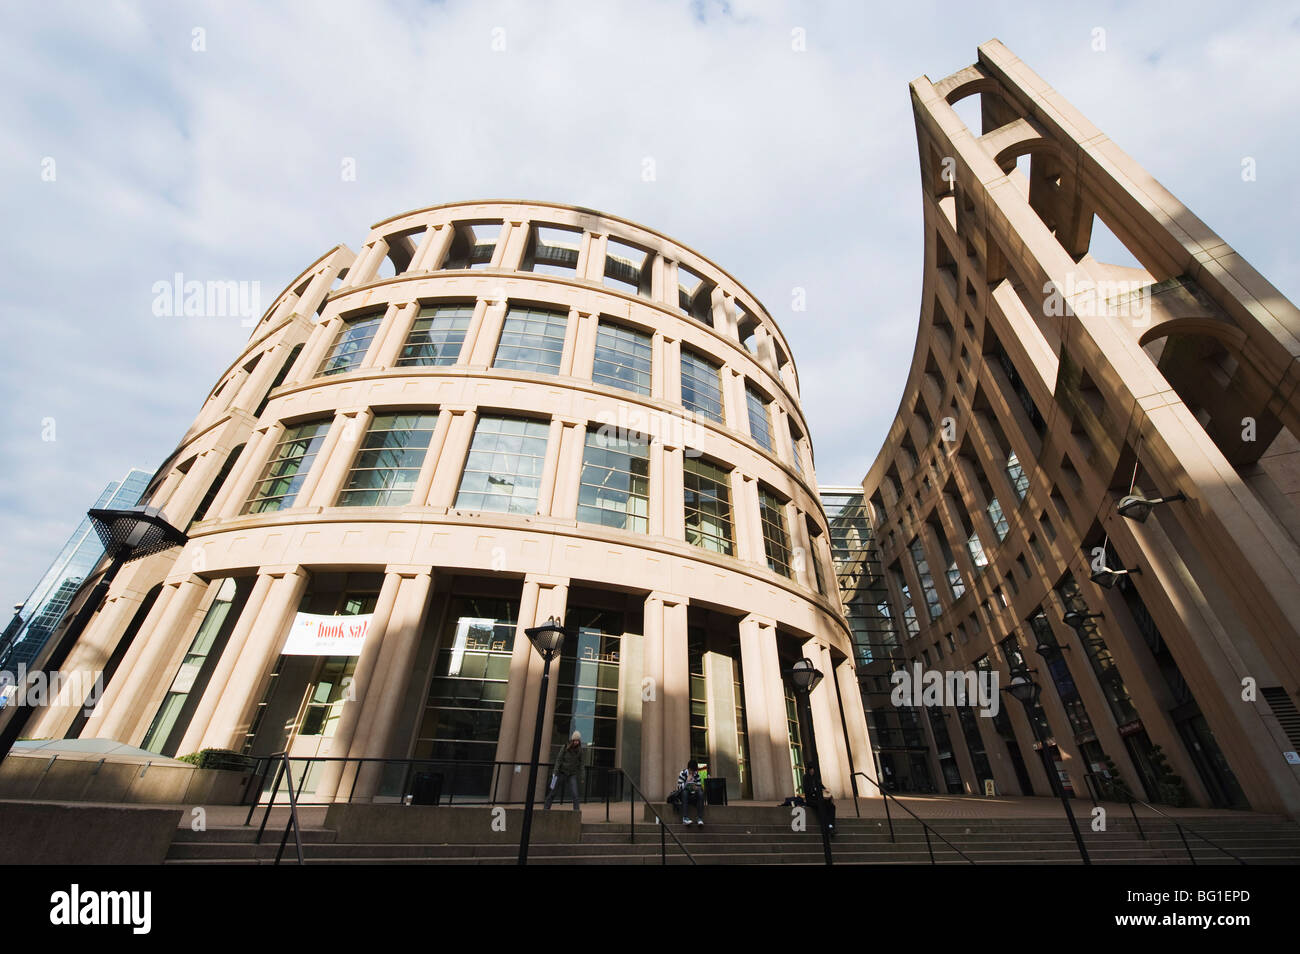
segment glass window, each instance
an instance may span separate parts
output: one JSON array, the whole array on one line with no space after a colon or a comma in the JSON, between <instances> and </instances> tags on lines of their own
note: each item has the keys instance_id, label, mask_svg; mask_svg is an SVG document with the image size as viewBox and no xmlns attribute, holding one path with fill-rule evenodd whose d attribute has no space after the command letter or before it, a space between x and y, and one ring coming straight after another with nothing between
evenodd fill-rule
<instances>
[{"instance_id":1,"label":"glass window","mask_svg":"<svg viewBox=\"0 0 1300 954\"><path fill-rule=\"evenodd\" d=\"M565 622L573 636L566 640L555 677L557 685L551 744L552 760L568 741L572 731L581 731L588 766L610 769L616 765L619 681L621 638L624 631L624 614L616 611L569 607ZM591 778L598 785L602 784L600 778Z\"/></svg>"},{"instance_id":2,"label":"glass window","mask_svg":"<svg viewBox=\"0 0 1300 954\"><path fill-rule=\"evenodd\" d=\"M1024 500L1029 486L1029 480L1015 452L1011 450L1006 463L1006 471L1020 500Z\"/></svg>"},{"instance_id":3,"label":"glass window","mask_svg":"<svg viewBox=\"0 0 1300 954\"><path fill-rule=\"evenodd\" d=\"M217 593L187 651L164 699L140 746L149 751L163 753L192 690L197 686L200 693L206 684L205 663L222 628L229 615L236 596L237 584L233 578L227 578L220 585Z\"/></svg>"},{"instance_id":4,"label":"glass window","mask_svg":"<svg viewBox=\"0 0 1300 954\"><path fill-rule=\"evenodd\" d=\"M682 404L687 410L699 413L719 423L724 421L721 382L721 370L719 366L684 349L681 355L681 380Z\"/></svg>"},{"instance_id":5,"label":"glass window","mask_svg":"<svg viewBox=\"0 0 1300 954\"><path fill-rule=\"evenodd\" d=\"M493 367L549 374L558 374L566 335L568 320L568 314L524 307L511 307L507 315L501 335Z\"/></svg>"},{"instance_id":6,"label":"glass window","mask_svg":"<svg viewBox=\"0 0 1300 954\"><path fill-rule=\"evenodd\" d=\"M369 347L383 320L383 312L378 312L371 315L364 316L345 322L337 333L329 352L318 369L317 376L324 376L345 373L358 368L363 360Z\"/></svg>"},{"instance_id":7,"label":"glass window","mask_svg":"<svg viewBox=\"0 0 1300 954\"><path fill-rule=\"evenodd\" d=\"M999 542L1003 541L1007 535L1009 528L1008 522L997 498L990 496L987 508L987 512L990 519L994 526Z\"/></svg>"},{"instance_id":8,"label":"glass window","mask_svg":"<svg viewBox=\"0 0 1300 954\"><path fill-rule=\"evenodd\" d=\"M392 506L410 503L438 416L436 412L431 414L403 413L376 415L372 421L355 458L338 500L338 506Z\"/></svg>"},{"instance_id":9,"label":"glass window","mask_svg":"<svg viewBox=\"0 0 1300 954\"><path fill-rule=\"evenodd\" d=\"M930 616L933 620L941 615L942 609L921 541L917 537L908 546L921 583L924 597Z\"/></svg>"},{"instance_id":10,"label":"glass window","mask_svg":"<svg viewBox=\"0 0 1300 954\"><path fill-rule=\"evenodd\" d=\"M769 568L785 577L791 577L789 537L786 524L784 505L775 495L760 485L759 490L760 513L765 551Z\"/></svg>"},{"instance_id":11,"label":"glass window","mask_svg":"<svg viewBox=\"0 0 1300 954\"><path fill-rule=\"evenodd\" d=\"M651 394L651 373L652 351L650 335L607 322L601 321L598 327L593 373L593 382L645 395Z\"/></svg>"},{"instance_id":12,"label":"glass window","mask_svg":"<svg viewBox=\"0 0 1300 954\"><path fill-rule=\"evenodd\" d=\"M518 418L485 416L478 419L454 507L460 509L531 514L535 514L549 428L548 423Z\"/></svg>"},{"instance_id":13,"label":"glass window","mask_svg":"<svg viewBox=\"0 0 1300 954\"><path fill-rule=\"evenodd\" d=\"M587 432L577 510L577 521L645 533L648 528L649 462L647 440L640 435L630 434L622 438L608 436L599 432Z\"/></svg>"},{"instance_id":14,"label":"glass window","mask_svg":"<svg viewBox=\"0 0 1300 954\"><path fill-rule=\"evenodd\" d=\"M747 384L745 389L749 423L751 435L757 444L770 452L774 450L770 421L770 413L767 400L751 386Z\"/></svg>"},{"instance_id":15,"label":"glass window","mask_svg":"<svg viewBox=\"0 0 1300 954\"><path fill-rule=\"evenodd\" d=\"M272 453L242 512L249 514L277 511L293 505L296 495L312 465L331 423L328 419L287 428Z\"/></svg>"},{"instance_id":16,"label":"glass window","mask_svg":"<svg viewBox=\"0 0 1300 954\"><path fill-rule=\"evenodd\" d=\"M444 366L453 365L457 362L474 309L474 304L466 303L425 307L421 309L408 334L395 366Z\"/></svg>"},{"instance_id":17,"label":"glass window","mask_svg":"<svg viewBox=\"0 0 1300 954\"><path fill-rule=\"evenodd\" d=\"M989 562L982 545L976 532L972 531L967 540L967 547L973 562L977 568L987 566Z\"/></svg>"},{"instance_id":18,"label":"glass window","mask_svg":"<svg viewBox=\"0 0 1300 954\"><path fill-rule=\"evenodd\" d=\"M800 449L800 438L794 427L793 423L790 422L789 435L793 465L797 473L801 474L803 473Z\"/></svg>"},{"instance_id":19,"label":"glass window","mask_svg":"<svg viewBox=\"0 0 1300 954\"><path fill-rule=\"evenodd\" d=\"M730 484L728 472L697 457L687 457L684 461L685 532L687 542L724 555L733 555L732 517L730 498Z\"/></svg>"},{"instance_id":20,"label":"glass window","mask_svg":"<svg viewBox=\"0 0 1300 954\"><path fill-rule=\"evenodd\" d=\"M416 758L492 763L496 756L496 748L507 691L511 657L517 622L518 600L455 596L451 598L447 621L434 662L434 671L412 754ZM457 766L456 780L474 794L490 792L493 776L491 764L486 764L478 778L474 766Z\"/></svg>"}]
</instances>

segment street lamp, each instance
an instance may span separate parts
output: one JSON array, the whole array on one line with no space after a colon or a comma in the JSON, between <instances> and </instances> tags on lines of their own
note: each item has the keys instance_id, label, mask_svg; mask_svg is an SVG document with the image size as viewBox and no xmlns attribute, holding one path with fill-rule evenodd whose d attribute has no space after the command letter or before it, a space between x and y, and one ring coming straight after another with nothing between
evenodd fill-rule
<instances>
[{"instance_id":1,"label":"street lamp","mask_svg":"<svg viewBox=\"0 0 1300 954\"><path fill-rule=\"evenodd\" d=\"M562 625L552 616L541 626L525 629L526 634L543 659L543 671L539 694L523 822L518 859L518 865L526 865L535 799L535 792L549 682L549 669L552 661L560 652L566 633Z\"/></svg>"},{"instance_id":2,"label":"street lamp","mask_svg":"<svg viewBox=\"0 0 1300 954\"><path fill-rule=\"evenodd\" d=\"M1117 511L1122 516L1140 523L1145 522L1153 507L1162 504L1177 501L1183 501L1187 499L1185 493L1178 492L1172 495L1150 498L1130 494L1122 498L1117 505Z\"/></svg>"},{"instance_id":3,"label":"street lamp","mask_svg":"<svg viewBox=\"0 0 1300 954\"><path fill-rule=\"evenodd\" d=\"M111 563L44 660L41 673L46 679L59 670L78 639L106 596L113 580L124 564L189 542L186 534L172 526L159 508L139 505L123 509L91 509L87 514ZM0 762L8 756L13 744L25 728L34 710L24 697L0 733Z\"/></svg>"},{"instance_id":4,"label":"street lamp","mask_svg":"<svg viewBox=\"0 0 1300 954\"><path fill-rule=\"evenodd\" d=\"M1023 705L1035 739L1039 746L1040 754L1050 785L1059 796L1084 865L1091 863L1069 801L1052 765L1049 761L1045 743L1032 710L1038 702L1042 688L1029 677L1031 669L1011 670L1009 684L1004 690Z\"/></svg>"},{"instance_id":5,"label":"street lamp","mask_svg":"<svg viewBox=\"0 0 1300 954\"><path fill-rule=\"evenodd\" d=\"M1107 589L1113 588L1122 576L1141 573L1140 567L1115 569L1103 564L1100 568L1094 571L1090 576L1091 581Z\"/></svg>"},{"instance_id":6,"label":"street lamp","mask_svg":"<svg viewBox=\"0 0 1300 954\"><path fill-rule=\"evenodd\" d=\"M807 728L808 744L805 755L804 786L805 800L812 799L812 804L817 814L822 836L825 864L833 865L829 832L829 820L823 806L822 789L813 721L810 704L810 694L823 679L823 675L808 657L796 661L785 673L794 687L800 706L801 724Z\"/></svg>"},{"instance_id":7,"label":"street lamp","mask_svg":"<svg viewBox=\"0 0 1300 954\"><path fill-rule=\"evenodd\" d=\"M1083 613L1075 610L1071 610L1063 615L1063 622L1080 634L1096 629L1096 624L1092 620L1105 617L1103 613Z\"/></svg>"}]
</instances>

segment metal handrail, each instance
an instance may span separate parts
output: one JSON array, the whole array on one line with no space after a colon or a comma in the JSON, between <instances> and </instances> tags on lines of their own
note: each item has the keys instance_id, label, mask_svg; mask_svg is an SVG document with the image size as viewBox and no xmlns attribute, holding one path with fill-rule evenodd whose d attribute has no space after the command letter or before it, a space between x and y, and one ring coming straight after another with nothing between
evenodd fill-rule
<instances>
[{"instance_id":1,"label":"metal handrail","mask_svg":"<svg viewBox=\"0 0 1300 954\"><path fill-rule=\"evenodd\" d=\"M930 830L951 849L972 865L977 863L953 844L939 832L930 826L894 796L884 790L880 783L865 772L858 770L853 775L860 775L876 787L884 799L887 819L889 826L891 843L896 843L893 822L889 810L889 799L896 801L900 807L920 823L925 834L927 847L931 863L936 864L929 836Z\"/></svg>"},{"instance_id":2,"label":"metal handrail","mask_svg":"<svg viewBox=\"0 0 1300 954\"><path fill-rule=\"evenodd\" d=\"M610 776L621 775L632 789L629 814L630 844L635 844L635 810L636 796L639 795L654 816L660 829L661 853L661 864L666 865L666 851L665 832L670 835L693 866L698 864L686 847L667 825L652 803L639 789L626 772L620 768L610 768L609 772ZM606 819L609 820L609 786L606 786Z\"/></svg>"},{"instance_id":3,"label":"metal handrail","mask_svg":"<svg viewBox=\"0 0 1300 954\"><path fill-rule=\"evenodd\" d=\"M1215 849L1224 853L1244 866L1249 865L1244 859L1220 845L1214 842L1204 835L1150 804L1129 794L1127 802L1139 832L1143 840L1148 840L1138 821L1133 805L1141 804L1174 824L1179 833L1181 840L1191 862L1195 866L1197 862L1184 834L1184 829L1190 832Z\"/></svg>"},{"instance_id":4,"label":"metal handrail","mask_svg":"<svg viewBox=\"0 0 1300 954\"><path fill-rule=\"evenodd\" d=\"M287 781L290 804L290 813L282 839L273 864L279 864L285 848L290 826L293 830L295 839L298 864L305 864L301 834L300 825L297 813L297 801L291 771L286 771L284 775ZM286 769L288 769L288 753L281 753Z\"/></svg>"}]
</instances>

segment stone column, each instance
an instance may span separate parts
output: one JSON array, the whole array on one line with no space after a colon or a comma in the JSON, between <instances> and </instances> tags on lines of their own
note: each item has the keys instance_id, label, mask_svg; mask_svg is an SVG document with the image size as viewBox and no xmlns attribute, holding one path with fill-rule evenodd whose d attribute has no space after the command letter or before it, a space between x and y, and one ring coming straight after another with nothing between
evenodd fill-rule
<instances>
[{"instance_id":1,"label":"stone column","mask_svg":"<svg viewBox=\"0 0 1300 954\"><path fill-rule=\"evenodd\" d=\"M214 447L200 454L181 481L179 486L163 507L170 522L177 527L187 526L202 497L215 478L229 451Z\"/></svg>"},{"instance_id":2,"label":"stone column","mask_svg":"<svg viewBox=\"0 0 1300 954\"><path fill-rule=\"evenodd\" d=\"M300 567L288 567L275 572L268 570L264 571L277 576L258 616L242 647L227 684L228 690L218 702L201 744L202 748L238 749L242 744L266 685L267 680L283 645L290 625L307 585L308 577L306 570Z\"/></svg>"},{"instance_id":3,"label":"stone column","mask_svg":"<svg viewBox=\"0 0 1300 954\"><path fill-rule=\"evenodd\" d=\"M285 384L304 382L314 377L318 370L343 323L342 318L336 314L319 322L305 343L303 349L286 379Z\"/></svg>"},{"instance_id":4,"label":"stone column","mask_svg":"<svg viewBox=\"0 0 1300 954\"><path fill-rule=\"evenodd\" d=\"M535 652L525 632L526 628L533 626L537 613L540 585L536 576L525 577L522 589L518 620L513 641L506 697L503 706L502 718L495 760L499 762L510 762L515 760L521 714L526 695L530 658Z\"/></svg>"},{"instance_id":5,"label":"stone column","mask_svg":"<svg viewBox=\"0 0 1300 954\"><path fill-rule=\"evenodd\" d=\"M760 801L778 801L791 794L789 741L779 658L776 645L775 626L772 620L750 614L740 621L741 661L754 799Z\"/></svg>"},{"instance_id":6,"label":"stone column","mask_svg":"<svg viewBox=\"0 0 1300 954\"><path fill-rule=\"evenodd\" d=\"M758 509L757 487L753 478L743 474L738 470L732 470L731 475L731 492L736 556L743 561L766 566L766 558Z\"/></svg>"},{"instance_id":7,"label":"stone column","mask_svg":"<svg viewBox=\"0 0 1300 954\"><path fill-rule=\"evenodd\" d=\"M593 377L595 352L598 333L599 320L597 315L588 313L578 313L573 360L572 376L588 381Z\"/></svg>"},{"instance_id":8,"label":"stone column","mask_svg":"<svg viewBox=\"0 0 1300 954\"><path fill-rule=\"evenodd\" d=\"M540 479L536 512L544 515L551 511L551 506L557 483L557 474L560 469L567 433L564 423L560 418L554 416L549 423L548 433L542 474Z\"/></svg>"},{"instance_id":9,"label":"stone column","mask_svg":"<svg viewBox=\"0 0 1300 954\"><path fill-rule=\"evenodd\" d=\"M844 720L848 733L848 741L854 767L875 778L876 770L867 721L856 671L852 659L846 658L834 666L833 677L836 681L839 698L843 709ZM859 776L857 782L859 795L863 797L878 797L880 793L876 786Z\"/></svg>"},{"instance_id":10,"label":"stone column","mask_svg":"<svg viewBox=\"0 0 1300 954\"><path fill-rule=\"evenodd\" d=\"M308 475L294 500L294 504L323 507L334 506L372 417L372 412L368 409L341 411L337 414Z\"/></svg>"},{"instance_id":11,"label":"stone column","mask_svg":"<svg viewBox=\"0 0 1300 954\"><path fill-rule=\"evenodd\" d=\"M267 574L260 574L229 637L226 645L210 676L202 697L196 707L178 747L177 751L182 754L194 752L201 748L201 741L209 727L214 712L227 687L231 673L253 626L257 619L275 578Z\"/></svg>"},{"instance_id":12,"label":"stone column","mask_svg":"<svg viewBox=\"0 0 1300 954\"><path fill-rule=\"evenodd\" d=\"M735 431L752 436L749 420L744 378L740 373L728 365L724 365L720 371L724 412L724 425Z\"/></svg>"},{"instance_id":13,"label":"stone column","mask_svg":"<svg viewBox=\"0 0 1300 954\"><path fill-rule=\"evenodd\" d=\"M572 376L580 321L579 312L576 306L571 306L568 310L565 326L565 337L562 347L560 362L557 372L557 376Z\"/></svg>"},{"instance_id":14,"label":"stone column","mask_svg":"<svg viewBox=\"0 0 1300 954\"><path fill-rule=\"evenodd\" d=\"M549 511L552 516L575 521L579 495L579 486L586 443L586 424L567 422L563 434L564 440L556 473L555 491Z\"/></svg>"},{"instance_id":15,"label":"stone column","mask_svg":"<svg viewBox=\"0 0 1300 954\"><path fill-rule=\"evenodd\" d=\"M218 517L225 521L237 515L247 501L250 492L270 454L270 448L274 447L284 429L278 424L270 424L250 434L238 459L208 509L208 520Z\"/></svg>"},{"instance_id":16,"label":"stone column","mask_svg":"<svg viewBox=\"0 0 1300 954\"><path fill-rule=\"evenodd\" d=\"M231 474L209 509L209 517L215 516L221 519L229 519L239 515L271 454L284 432L284 427L277 422L255 431L250 437Z\"/></svg>"},{"instance_id":17,"label":"stone column","mask_svg":"<svg viewBox=\"0 0 1300 954\"><path fill-rule=\"evenodd\" d=\"M732 675L732 658L718 652L706 652L704 658L707 692L707 720L710 744L709 763L709 775L727 780L728 798L740 798L738 731L736 709L735 688Z\"/></svg>"},{"instance_id":18,"label":"stone column","mask_svg":"<svg viewBox=\"0 0 1300 954\"><path fill-rule=\"evenodd\" d=\"M385 647L386 633L402 581L402 576L388 568L372 614L371 623L360 655L357 660L350 686L351 698L345 702L333 735L320 754L332 757L346 757L352 754L350 750L372 684L376 685L374 696L385 690L381 681L377 680L381 652ZM339 787L340 779L346 776L349 782L356 772L358 766L335 762L323 763L315 794L322 801L331 800Z\"/></svg>"},{"instance_id":19,"label":"stone column","mask_svg":"<svg viewBox=\"0 0 1300 954\"><path fill-rule=\"evenodd\" d=\"M114 697L99 708L86 726L93 736L114 738L129 744L136 744L138 737L135 731L146 731L157 704L161 702L161 692L155 700L154 687L166 688L166 667L179 645L193 636L200 603L209 587L209 582L195 575L175 584L176 591L157 627L146 641L137 640L135 645L144 644L127 669L125 657L113 682ZM91 729L95 719L102 719L98 727Z\"/></svg>"},{"instance_id":20,"label":"stone column","mask_svg":"<svg viewBox=\"0 0 1300 954\"><path fill-rule=\"evenodd\" d=\"M644 672L650 683L642 708L642 759L641 766L642 790L647 798L662 800L689 758L690 750L689 723L689 664L687 638L687 599L654 591L646 599L644 613Z\"/></svg>"},{"instance_id":21,"label":"stone column","mask_svg":"<svg viewBox=\"0 0 1300 954\"><path fill-rule=\"evenodd\" d=\"M848 763L832 665L828 648L814 639L806 642L803 648L804 654L822 674L823 678L811 694L809 702L813 720L813 732L816 738L818 761L824 785L838 798L850 792Z\"/></svg>"},{"instance_id":22,"label":"stone column","mask_svg":"<svg viewBox=\"0 0 1300 954\"><path fill-rule=\"evenodd\" d=\"M390 758L400 755L390 750L397 723L410 681L411 671L424 629L432 584L432 572L426 568L404 567L395 575L390 568L389 576L400 575L400 588L384 629L374 634L380 644L373 677L358 691L358 717L349 739L335 739L333 749L354 758ZM343 775L346 783L354 771L360 774L356 788L357 797L373 797L383 776L383 763L350 765Z\"/></svg>"},{"instance_id":23,"label":"stone column","mask_svg":"<svg viewBox=\"0 0 1300 954\"><path fill-rule=\"evenodd\" d=\"M796 580L809 590L817 592L816 572L812 564L816 557L807 527L805 513L790 501L783 509L789 526L791 542L795 550L792 556L792 564L791 568Z\"/></svg>"},{"instance_id":24,"label":"stone column","mask_svg":"<svg viewBox=\"0 0 1300 954\"><path fill-rule=\"evenodd\" d=\"M568 581L558 578L529 575L525 580L525 602L532 605L531 613L525 614L526 605L521 604L520 619L513 649L506 703L498 746L497 761L517 763L501 770L512 780L503 790L509 790L511 799L524 800L527 789L528 764L531 760L544 661L527 636L525 629L546 622L551 615L563 623L568 591ZM549 761L551 724L554 716L555 687L558 679L560 656L551 662L550 680L542 729L542 749L539 756L543 764L538 773L539 784L545 773L544 765Z\"/></svg>"},{"instance_id":25,"label":"stone column","mask_svg":"<svg viewBox=\"0 0 1300 954\"><path fill-rule=\"evenodd\" d=\"M137 659L146 652L146 646L163 620L167 618L170 604L178 592L179 584L168 584L163 586L145 619L118 665L111 682L105 687L92 715L82 730L81 737L92 738L100 731L105 717L118 698L126 692L126 685L130 680L130 672ZM106 646L95 668L102 669L113 650Z\"/></svg>"},{"instance_id":26,"label":"stone column","mask_svg":"<svg viewBox=\"0 0 1300 954\"><path fill-rule=\"evenodd\" d=\"M655 331L651 338L651 398L655 400L666 401L667 386L666 365L667 360L665 342L662 332Z\"/></svg>"},{"instance_id":27,"label":"stone column","mask_svg":"<svg viewBox=\"0 0 1300 954\"><path fill-rule=\"evenodd\" d=\"M430 225L426 231L425 238L416 254L409 271L419 271L423 272L435 270L441 265L452 242L454 230L448 223L439 225Z\"/></svg>"},{"instance_id":28,"label":"stone column","mask_svg":"<svg viewBox=\"0 0 1300 954\"><path fill-rule=\"evenodd\" d=\"M387 308L379 333L373 341L362 361L362 368L385 369L391 367L396 359L414 320L418 307L418 303L410 302L403 305L391 304Z\"/></svg>"},{"instance_id":29,"label":"stone column","mask_svg":"<svg viewBox=\"0 0 1300 954\"><path fill-rule=\"evenodd\" d=\"M601 233L589 232L587 236L587 241L584 245L585 254L581 263L579 275L589 281L602 283L605 275L608 236Z\"/></svg>"},{"instance_id":30,"label":"stone column","mask_svg":"<svg viewBox=\"0 0 1300 954\"><path fill-rule=\"evenodd\" d=\"M664 536L680 541L685 540L684 472L685 451L679 446L673 446L663 443L661 495L662 507L662 532Z\"/></svg>"},{"instance_id":31,"label":"stone column","mask_svg":"<svg viewBox=\"0 0 1300 954\"><path fill-rule=\"evenodd\" d=\"M27 729L31 738L62 737L76 718L85 701L85 695L69 691L68 686L79 688L91 685L96 673L101 673L117 644L142 604L145 595L125 589L117 594L110 594L103 607L90 621L60 669L60 673L65 682L65 689L43 709L35 714ZM168 588L164 587L144 623L158 611L158 604L168 593ZM102 698L97 701L96 710L102 702Z\"/></svg>"},{"instance_id":32,"label":"stone column","mask_svg":"<svg viewBox=\"0 0 1300 954\"><path fill-rule=\"evenodd\" d=\"M486 307L473 344L473 350L466 362L472 366L486 368L492 365L504 323L508 303L502 300L490 304ZM470 342L467 334L466 348Z\"/></svg>"},{"instance_id":33,"label":"stone column","mask_svg":"<svg viewBox=\"0 0 1300 954\"><path fill-rule=\"evenodd\" d=\"M681 405L682 401L681 380L681 344L679 340L664 335L663 342L663 372L664 389L660 399L674 405Z\"/></svg>"},{"instance_id":34,"label":"stone column","mask_svg":"<svg viewBox=\"0 0 1300 954\"><path fill-rule=\"evenodd\" d=\"M440 451L430 486L427 502L429 506L446 509L453 506L463 468L472 440L476 424L476 414L473 410L452 409L444 407L439 416L449 416L449 421L445 439Z\"/></svg>"}]
</instances>

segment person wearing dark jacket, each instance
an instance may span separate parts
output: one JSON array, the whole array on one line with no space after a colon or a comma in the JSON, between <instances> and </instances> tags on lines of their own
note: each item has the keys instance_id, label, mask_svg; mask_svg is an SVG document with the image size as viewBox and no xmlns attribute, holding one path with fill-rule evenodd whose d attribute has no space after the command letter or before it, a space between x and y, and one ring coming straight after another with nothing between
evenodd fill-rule
<instances>
[{"instance_id":1,"label":"person wearing dark jacket","mask_svg":"<svg viewBox=\"0 0 1300 954\"><path fill-rule=\"evenodd\" d=\"M558 754L554 764L552 777L543 808L549 809L556 794L563 792L566 787L572 798L574 810L581 812L578 780L583 768L584 762L581 733L575 729L568 743Z\"/></svg>"},{"instance_id":2,"label":"person wearing dark jacket","mask_svg":"<svg viewBox=\"0 0 1300 954\"><path fill-rule=\"evenodd\" d=\"M687 764L686 768L679 773L678 780L678 788L681 794L681 807L684 825L690 825L689 810L693 801L696 807L696 824L702 827L704 823L702 815L704 800L702 782L696 761L692 759Z\"/></svg>"}]
</instances>

